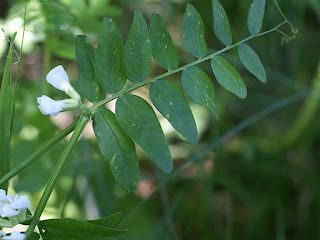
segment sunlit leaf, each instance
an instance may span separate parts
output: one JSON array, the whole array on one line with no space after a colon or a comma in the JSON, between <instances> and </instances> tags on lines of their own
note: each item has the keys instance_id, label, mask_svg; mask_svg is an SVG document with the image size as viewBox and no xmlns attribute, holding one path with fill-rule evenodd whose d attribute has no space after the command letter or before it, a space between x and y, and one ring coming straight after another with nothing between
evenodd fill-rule
<instances>
[{"instance_id":1,"label":"sunlit leaf","mask_svg":"<svg viewBox=\"0 0 320 240\"><path fill-rule=\"evenodd\" d=\"M92 102L98 101L101 97L101 88L95 77L95 72L94 68L95 64L95 50L91 43L88 40L86 36L80 35L75 38L75 51L77 66L79 83L81 90L88 99Z\"/></svg>"},{"instance_id":2,"label":"sunlit leaf","mask_svg":"<svg viewBox=\"0 0 320 240\"><path fill-rule=\"evenodd\" d=\"M204 71L197 67L190 67L183 71L182 76L182 84L184 89L186 93L191 99L193 101L198 104L211 110L218 120L218 114L216 108L216 106L214 102L215 96L214 88L210 79Z\"/></svg>"},{"instance_id":3,"label":"sunlit leaf","mask_svg":"<svg viewBox=\"0 0 320 240\"><path fill-rule=\"evenodd\" d=\"M261 29L262 26L265 9L265 0L253 0L249 10L247 24L249 32L254 35L259 33Z\"/></svg>"},{"instance_id":4,"label":"sunlit leaf","mask_svg":"<svg viewBox=\"0 0 320 240\"><path fill-rule=\"evenodd\" d=\"M152 48L149 36L148 28L144 18L141 12L137 10L135 13L132 25L129 32L124 49L124 67L129 80L134 83L138 83L143 81L148 75L151 69Z\"/></svg>"},{"instance_id":5,"label":"sunlit leaf","mask_svg":"<svg viewBox=\"0 0 320 240\"><path fill-rule=\"evenodd\" d=\"M110 93L114 93L118 92L122 88L126 81L126 76L124 71L123 62L123 44L121 35L111 18L104 18L102 23L100 35L100 39L99 44L96 51L95 64L95 74L96 78L99 82L104 90Z\"/></svg>"},{"instance_id":6,"label":"sunlit leaf","mask_svg":"<svg viewBox=\"0 0 320 240\"><path fill-rule=\"evenodd\" d=\"M186 45L188 49L195 57L200 58L206 56L207 50L207 44L205 40L205 30L204 25L202 19L200 15L197 11L191 4L187 4L186 11L184 15L183 22L183 35Z\"/></svg>"},{"instance_id":7,"label":"sunlit leaf","mask_svg":"<svg viewBox=\"0 0 320 240\"><path fill-rule=\"evenodd\" d=\"M227 60L220 56L217 56L211 59L211 66L214 74L219 84L227 90L233 93L239 97L243 99L247 97L247 92L245 84L243 80L239 74L231 65Z\"/></svg>"},{"instance_id":8,"label":"sunlit leaf","mask_svg":"<svg viewBox=\"0 0 320 240\"><path fill-rule=\"evenodd\" d=\"M169 33L167 32L165 24L163 20L160 15L156 14L152 14L151 18L150 29L150 39L152 46L153 56L156 62L162 67L168 70L171 70L177 68L179 64L179 59L177 51L174 45L171 37Z\"/></svg>"},{"instance_id":9,"label":"sunlit leaf","mask_svg":"<svg viewBox=\"0 0 320 240\"><path fill-rule=\"evenodd\" d=\"M101 153L105 160L109 161L111 170L115 178L121 187L126 191L132 191L136 189L137 183L139 176L139 167L138 160L136 155L135 146L133 142L127 135L120 126L112 112L106 109L101 109L96 111L93 118L93 126L95 134L97 137L98 145Z\"/></svg>"},{"instance_id":10,"label":"sunlit leaf","mask_svg":"<svg viewBox=\"0 0 320 240\"><path fill-rule=\"evenodd\" d=\"M241 44L238 48L238 53L241 61L248 71L249 71L262 82L266 84L266 73L263 65L259 57L253 49L249 46L245 44Z\"/></svg>"},{"instance_id":11,"label":"sunlit leaf","mask_svg":"<svg viewBox=\"0 0 320 240\"><path fill-rule=\"evenodd\" d=\"M151 100L153 104L159 111L184 138L190 143L196 143L198 140L198 136L197 127L192 113L189 105L182 92L178 86L174 83L168 80L159 80L151 84L149 92Z\"/></svg>"},{"instance_id":12,"label":"sunlit leaf","mask_svg":"<svg viewBox=\"0 0 320 240\"><path fill-rule=\"evenodd\" d=\"M135 142L139 144L144 151L148 154L152 161L158 165L160 169L167 173L171 172L173 168L173 165L170 152L164 135L159 122L151 106L143 99L137 96L133 95L124 95L117 99L116 106L116 117L118 121L124 130Z\"/></svg>"},{"instance_id":13,"label":"sunlit leaf","mask_svg":"<svg viewBox=\"0 0 320 240\"><path fill-rule=\"evenodd\" d=\"M213 26L214 32L217 37L223 44L227 46L232 44L232 35L228 18L226 13L223 7L218 0L212 0L213 17L214 19Z\"/></svg>"}]
</instances>

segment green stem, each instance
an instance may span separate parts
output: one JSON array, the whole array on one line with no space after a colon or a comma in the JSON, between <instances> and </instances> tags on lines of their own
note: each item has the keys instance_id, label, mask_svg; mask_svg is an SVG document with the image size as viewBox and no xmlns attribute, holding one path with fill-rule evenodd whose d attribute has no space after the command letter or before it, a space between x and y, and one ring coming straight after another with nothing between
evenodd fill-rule
<instances>
[{"instance_id":1,"label":"green stem","mask_svg":"<svg viewBox=\"0 0 320 240\"><path fill-rule=\"evenodd\" d=\"M24 169L33 163L37 160L44 154L53 146L69 134L74 130L78 120L77 120L72 123L69 126L59 133L47 143L29 157L18 166L13 169L5 175L0 179L0 185L4 184L6 182Z\"/></svg>"},{"instance_id":2,"label":"green stem","mask_svg":"<svg viewBox=\"0 0 320 240\"><path fill-rule=\"evenodd\" d=\"M279 5L278 4L277 0L273 0L273 1L277 8L279 12L286 22L287 21L288 21L281 9Z\"/></svg>"},{"instance_id":3,"label":"green stem","mask_svg":"<svg viewBox=\"0 0 320 240\"><path fill-rule=\"evenodd\" d=\"M72 151L76 144L79 137L89 120L89 117L82 115L79 120L72 136L69 142L65 148L55 168L52 173L42 196L35 212L32 220L26 232L26 240L29 238L33 231L35 227L38 223L41 215L53 190L56 183L63 170Z\"/></svg>"},{"instance_id":4,"label":"green stem","mask_svg":"<svg viewBox=\"0 0 320 240\"><path fill-rule=\"evenodd\" d=\"M157 80L162 79L169 76L186 69L189 67L193 66L206 61L220 54L240 45L241 44L250 40L269 33L275 31L283 25L287 23L288 23L288 21L284 21L275 27L267 31L254 35L252 35L234 44L227 46L224 48L203 58L197 60L189 64L183 66L174 70L169 71L163 74L148 80L135 85L110 97L103 100L99 102L95 105L90 108L91 111L94 111L103 106L107 103L119 97L124 94L128 93L141 87L149 84L156 81Z\"/></svg>"}]
</instances>

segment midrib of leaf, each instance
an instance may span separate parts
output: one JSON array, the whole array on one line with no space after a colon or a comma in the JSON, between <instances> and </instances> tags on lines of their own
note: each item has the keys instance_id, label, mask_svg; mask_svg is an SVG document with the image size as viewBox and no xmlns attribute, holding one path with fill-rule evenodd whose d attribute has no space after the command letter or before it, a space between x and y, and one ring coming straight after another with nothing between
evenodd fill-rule
<instances>
[{"instance_id":1,"label":"midrib of leaf","mask_svg":"<svg viewBox=\"0 0 320 240\"><path fill-rule=\"evenodd\" d=\"M273 28L264 32L260 33L256 35L252 35L238 42L228 46L220 50L205 57L183 66L167 72L158 76L137 84L125 90L119 92L110 97L103 100L99 102L95 105L90 108L91 111L94 111L103 106L107 103L119 97L132 91L156 81L167 77L176 73L184 70L190 67L206 61L218 55L238 46L241 44L246 42L252 39L265 35L274 31L277 31L278 29L279 28L285 24L291 24L286 20L284 21Z\"/></svg>"}]
</instances>

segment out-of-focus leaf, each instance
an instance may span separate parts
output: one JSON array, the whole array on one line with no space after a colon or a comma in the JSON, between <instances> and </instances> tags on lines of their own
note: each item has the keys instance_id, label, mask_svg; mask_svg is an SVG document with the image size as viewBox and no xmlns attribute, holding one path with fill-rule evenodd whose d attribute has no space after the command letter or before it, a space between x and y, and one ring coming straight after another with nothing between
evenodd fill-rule
<instances>
[{"instance_id":1,"label":"out-of-focus leaf","mask_svg":"<svg viewBox=\"0 0 320 240\"><path fill-rule=\"evenodd\" d=\"M215 95L214 88L210 79L204 71L197 67L190 67L183 71L182 76L182 84L185 91L188 96L196 103L211 110L217 119L218 119L218 113L216 109L216 106L214 102Z\"/></svg>"},{"instance_id":2,"label":"out-of-focus leaf","mask_svg":"<svg viewBox=\"0 0 320 240\"><path fill-rule=\"evenodd\" d=\"M245 84L243 80L239 74L231 65L227 60L220 56L217 56L211 59L211 66L214 74L219 84L227 90L233 93L239 97L243 99L247 97L247 92Z\"/></svg>"},{"instance_id":3,"label":"out-of-focus leaf","mask_svg":"<svg viewBox=\"0 0 320 240\"><path fill-rule=\"evenodd\" d=\"M266 84L267 79L266 78L266 73L263 65L259 57L253 49L249 46L245 44L241 44L238 48L238 53L241 61L248 71L249 71L262 82Z\"/></svg>"},{"instance_id":4,"label":"out-of-focus leaf","mask_svg":"<svg viewBox=\"0 0 320 240\"><path fill-rule=\"evenodd\" d=\"M121 187L126 191L132 191L136 189L137 183L139 176L139 166L134 143L127 135L120 126L112 112L106 109L101 109L96 111L93 118L93 126L95 134L97 137L98 145L101 153L105 160L109 161L111 170L115 178Z\"/></svg>"},{"instance_id":5,"label":"out-of-focus leaf","mask_svg":"<svg viewBox=\"0 0 320 240\"><path fill-rule=\"evenodd\" d=\"M169 33L167 32L165 24L163 20L160 15L156 14L152 14L151 18L150 29L150 39L152 46L153 56L156 62L162 67L168 70L171 70L177 68L179 64L179 57L176 49L174 45L171 37Z\"/></svg>"},{"instance_id":6,"label":"out-of-focus leaf","mask_svg":"<svg viewBox=\"0 0 320 240\"><path fill-rule=\"evenodd\" d=\"M184 15L183 22L183 36L185 40L188 49L195 57L200 58L206 56L207 50L207 44L205 40L205 30L204 25L202 19L200 15L197 11L191 4L187 4L186 11Z\"/></svg>"},{"instance_id":7,"label":"out-of-focus leaf","mask_svg":"<svg viewBox=\"0 0 320 240\"><path fill-rule=\"evenodd\" d=\"M99 44L96 50L95 63L95 75L97 79L101 85L103 89L109 93L115 93L121 90L127 79L124 71L123 62L123 44L121 35L111 18L104 18L102 23L100 35L100 39Z\"/></svg>"},{"instance_id":8,"label":"out-of-focus leaf","mask_svg":"<svg viewBox=\"0 0 320 240\"><path fill-rule=\"evenodd\" d=\"M95 62L95 50L91 43L88 40L86 36L80 35L75 38L75 52L77 65L78 75L79 84L82 91L87 98L92 102L98 101L101 97L101 88L95 77L95 65L94 60Z\"/></svg>"},{"instance_id":9,"label":"out-of-focus leaf","mask_svg":"<svg viewBox=\"0 0 320 240\"><path fill-rule=\"evenodd\" d=\"M213 17L214 17L213 27L215 34L220 41L225 45L227 46L232 44L232 35L228 18L226 13L223 7L219 1L217 0L212 0Z\"/></svg>"},{"instance_id":10,"label":"out-of-focus leaf","mask_svg":"<svg viewBox=\"0 0 320 240\"><path fill-rule=\"evenodd\" d=\"M247 22L248 29L251 34L254 35L259 33L261 29L262 26L265 9L265 0L253 0L249 10Z\"/></svg>"},{"instance_id":11,"label":"out-of-focus leaf","mask_svg":"<svg viewBox=\"0 0 320 240\"><path fill-rule=\"evenodd\" d=\"M136 142L140 145L143 150L148 154L152 161L156 163L164 172L168 173L172 171L173 165L170 152L164 135L159 122L151 106L143 99L137 96L133 95L126 95L119 97L116 103L116 117L118 121L127 134Z\"/></svg>"},{"instance_id":12,"label":"out-of-focus leaf","mask_svg":"<svg viewBox=\"0 0 320 240\"><path fill-rule=\"evenodd\" d=\"M56 56L57 56L71 60L74 60L75 58L74 44L72 41L62 40L55 38L48 38L46 44L52 53L53 54Z\"/></svg>"},{"instance_id":13,"label":"out-of-focus leaf","mask_svg":"<svg viewBox=\"0 0 320 240\"><path fill-rule=\"evenodd\" d=\"M149 36L148 28L144 18L141 12L137 10L135 13L132 25L129 32L124 49L124 67L129 80L134 83L138 83L143 81L148 75L151 69L152 48Z\"/></svg>"},{"instance_id":14,"label":"out-of-focus leaf","mask_svg":"<svg viewBox=\"0 0 320 240\"><path fill-rule=\"evenodd\" d=\"M154 105L164 117L168 119L172 126L190 143L196 143L198 140L198 133L196 124L192 113L189 105L182 92L178 86L174 83L168 80L159 80L151 84L149 92L151 100Z\"/></svg>"}]
</instances>

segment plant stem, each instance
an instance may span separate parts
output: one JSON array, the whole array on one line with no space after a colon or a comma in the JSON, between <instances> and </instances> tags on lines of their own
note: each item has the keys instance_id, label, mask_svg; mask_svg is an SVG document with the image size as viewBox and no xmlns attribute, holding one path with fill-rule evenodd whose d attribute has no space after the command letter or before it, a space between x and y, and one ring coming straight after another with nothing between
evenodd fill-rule
<instances>
[{"instance_id":1,"label":"plant stem","mask_svg":"<svg viewBox=\"0 0 320 240\"><path fill-rule=\"evenodd\" d=\"M285 21L288 21L281 9L277 1L278 0L273 0L273 1L277 8L282 17L283 17Z\"/></svg>"},{"instance_id":2,"label":"plant stem","mask_svg":"<svg viewBox=\"0 0 320 240\"><path fill-rule=\"evenodd\" d=\"M148 80L135 85L110 97L103 100L99 102L95 105L90 108L91 112L96 110L107 103L125 94L156 81L157 80L162 79L169 76L186 69L189 67L193 66L206 61L212 58L237 46L252 39L269 33L275 31L283 25L289 22L286 20L281 23L275 27L267 31L254 35L252 35L238 42L228 46L222 49L203 58L201 58L191 63L178 68L174 70L168 71L168 72Z\"/></svg>"},{"instance_id":3,"label":"plant stem","mask_svg":"<svg viewBox=\"0 0 320 240\"><path fill-rule=\"evenodd\" d=\"M13 169L5 175L0 179L0 185L4 184L7 181L23 170L23 169L27 167L33 163L37 160L44 154L54 146L54 145L65 137L72 132L77 124L78 120L75 120L75 121L62 131L60 132L53 138L47 143L29 157L18 166Z\"/></svg>"},{"instance_id":4,"label":"plant stem","mask_svg":"<svg viewBox=\"0 0 320 240\"><path fill-rule=\"evenodd\" d=\"M79 137L89 120L89 117L82 115L79 120L76 126L73 134L69 142L65 148L55 168L52 173L42 196L35 212L32 220L26 232L26 240L29 238L33 231L35 227L38 223L41 215L44 209L51 194L56 183L64 168L71 153L76 144Z\"/></svg>"}]
</instances>

